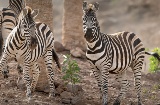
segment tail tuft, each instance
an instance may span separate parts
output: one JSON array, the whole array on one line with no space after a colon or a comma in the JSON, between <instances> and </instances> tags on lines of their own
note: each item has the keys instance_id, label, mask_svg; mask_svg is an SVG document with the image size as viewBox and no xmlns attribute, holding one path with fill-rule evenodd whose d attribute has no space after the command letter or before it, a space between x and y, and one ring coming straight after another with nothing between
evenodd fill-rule
<instances>
[{"instance_id":1,"label":"tail tuft","mask_svg":"<svg viewBox=\"0 0 160 105\"><path fill-rule=\"evenodd\" d=\"M59 69L60 71L61 69L61 65L59 61L59 58L54 49L52 51L52 56L57 65L57 66Z\"/></svg>"},{"instance_id":2,"label":"tail tuft","mask_svg":"<svg viewBox=\"0 0 160 105\"><path fill-rule=\"evenodd\" d=\"M156 58L160 61L160 55L159 57L158 53L152 52L145 52L145 54L154 56Z\"/></svg>"}]
</instances>

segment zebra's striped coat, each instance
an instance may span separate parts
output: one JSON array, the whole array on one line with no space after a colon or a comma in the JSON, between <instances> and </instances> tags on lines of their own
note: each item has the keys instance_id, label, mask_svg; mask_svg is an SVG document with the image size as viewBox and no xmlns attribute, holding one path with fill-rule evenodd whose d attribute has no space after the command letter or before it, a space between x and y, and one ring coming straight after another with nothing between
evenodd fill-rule
<instances>
[{"instance_id":1,"label":"zebra's striped coat","mask_svg":"<svg viewBox=\"0 0 160 105\"><path fill-rule=\"evenodd\" d=\"M37 63L37 60L42 57L43 57L45 62L48 73L48 77L50 86L50 96L53 96L54 94L54 73L52 69L52 60L54 59L56 62L59 68L60 68L60 63L59 65L58 57L55 52L54 49L53 44L54 46L54 38L53 34L50 29L46 24L42 23L34 23L34 21L32 20L30 20L33 16L35 12L31 11L31 9L27 8L27 11L23 11L24 15L23 13L21 17L19 20L18 24L9 35L6 42L4 53L0 62L0 71L3 70L6 65L8 60L11 58L16 58L18 62L23 64L23 77L25 81L27 89L27 93L26 94L29 100L30 100L31 96L31 91L34 91L35 87L37 83L40 71L40 69ZM30 45L31 43L31 38L34 32L37 40L37 45L33 50ZM30 79L29 70L31 69L33 73L33 79L31 85L30 83ZM36 27L32 29L33 26L35 26ZM27 13L26 15L24 14Z\"/></svg>"},{"instance_id":2,"label":"zebra's striped coat","mask_svg":"<svg viewBox=\"0 0 160 105\"><path fill-rule=\"evenodd\" d=\"M85 34L84 36L86 40L87 44L87 49L86 56L91 65L92 68L91 68L94 74L102 93L102 99L103 105L108 105L108 83L109 73L115 74L117 75L116 80L121 83L121 89L120 93L114 103L114 105L120 105L120 101L122 97L129 87L129 84L126 78L126 71L128 67L131 67L133 71L135 80L135 88L137 92L138 104L139 105L141 105L141 94L140 96L141 90L141 81L140 83L141 75L141 70L143 65L145 52L145 49L140 39L134 33L130 32L122 32L116 33L112 35L105 34L100 31L100 27L96 17L96 13L94 13L98 10L99 6L100 5L96 2L95 4L87 4L87 2L83 2L83 10L84 14L82 18L83 18L83 30Z\"/></svg>"}]
</instances>

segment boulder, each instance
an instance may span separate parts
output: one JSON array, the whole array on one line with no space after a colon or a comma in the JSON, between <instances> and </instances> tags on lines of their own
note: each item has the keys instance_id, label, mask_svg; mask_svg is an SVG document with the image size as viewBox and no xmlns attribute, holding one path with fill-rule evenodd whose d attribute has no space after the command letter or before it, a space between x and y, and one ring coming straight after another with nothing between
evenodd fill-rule
<instances>
[{"instance_id":1,"label":"boulder","mask_svg":"<svg viewBox=\"0 0 160 105\"><path fill-rule=\"evenodd\" d=\"M87 58L85 56L85 52L80 49L82 48L77 47L75 48L70 50L71 55L78 58Z\"/></svg>"},{"instance_id":2,"label":"boulder","mask_svg":"<svg viewBox=\"0 0 160 105\"><path fill-rule=\"evenodd\" d=\"M57 52L61 52L65 50L64 46L59 42L57 41L54 42L54 47Z\"/></svg>"}]
</instances>

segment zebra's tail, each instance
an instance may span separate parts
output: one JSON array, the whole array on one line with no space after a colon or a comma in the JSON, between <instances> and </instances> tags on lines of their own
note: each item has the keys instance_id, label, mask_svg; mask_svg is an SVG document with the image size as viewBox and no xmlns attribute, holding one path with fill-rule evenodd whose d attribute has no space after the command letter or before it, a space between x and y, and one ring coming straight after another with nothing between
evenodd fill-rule
<instances>
[{"instance_id":1,"label":"zebra's tail","mask_svg":"<svg viewBox=\"0 0 160 105\"><path fill-rule=\"evenodd\" d=\"M145 54L154 56L156 58L160 61L160 55L159 57L158 53L152 52L145 52Z\"/></svg>"},{"instance_id":2,"label":"zebra's tail","mask_svg":"<svg viewBox=\"0 0 160 105\"><path fill-rule=\"evenodd\" d=\"M2 55L3 49L3 44L2 31L2 24L1 13L0 15L0 57Z\"/></svg>"},{"instance_id":3,"label":"zebra's tail","mask_svg":"<svg viewBox=\"0 0 160 105\"><path fill-rule=\"evenodd\" d=\"M52 51L52 56L57 65L57 66L61 72L61 65L59 61L59 58L57 54L53 48Z\"/></svg>"}]
</instances>

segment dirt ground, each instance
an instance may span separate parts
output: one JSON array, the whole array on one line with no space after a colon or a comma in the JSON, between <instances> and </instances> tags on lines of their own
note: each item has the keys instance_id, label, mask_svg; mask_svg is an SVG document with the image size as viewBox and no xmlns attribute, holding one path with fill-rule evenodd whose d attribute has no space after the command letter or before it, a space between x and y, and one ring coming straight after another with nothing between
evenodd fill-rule
<instances>
[{"instance_id":1,"label":"dirt ground","mask_svg":"<svg viewBox=\"0 0 160 105\"><path fill-rule=\"evenodd\" d=\"M8 64L9 66L10 71L9 78L5 80L1 75L0 78L0 105L65 105L67 104L62 104L60 96L56 96L56 97L52 99L48 98L48 94L44 92L37 92L37 91L32 94L32 101L29 103L27 102L24 89L17 88L17 84L16 83L18 75L17 76L16 66L16 62L12 62ZM80 71L81 81L79 84L83 89L84 91L82 101L75 105L101 105L101 101L100 96L99 89L97 85L96 81L90 69L90 66L86 59L76 58L72 58L75 59L78 63L78 64L81 69ZM158 73L150 74L142 74L142 101L143 105L160 105L160 82L159 84L160 78L160 72L156 72ZM124 98L122 100L122 104L120 105L136 105L137 100L136 96L136 92L134 88L134 83L133 74L130 68L127 72L127 77L130 83L130 87ZM111 105L118 94L120 88L119 84L115 81L114 76L115 75L110 75L109 84L109 105ZM63 79L62 78L63 74L56 71L55 72L55 81L59 81ZM63 60L62 54L67 54L66 52L62 52L58 54L62 62Z\"/></svg>"}]
</instances>

